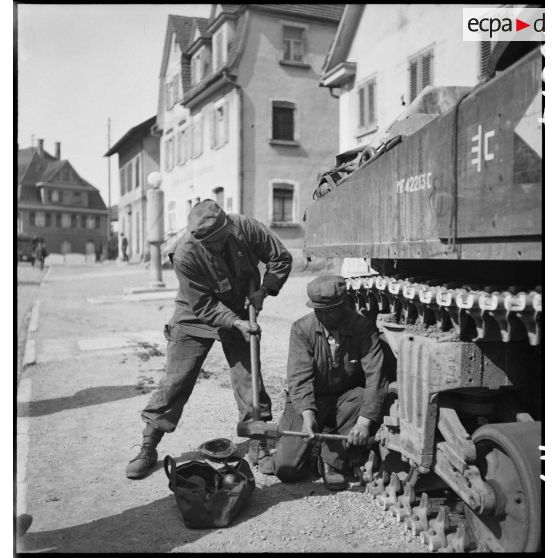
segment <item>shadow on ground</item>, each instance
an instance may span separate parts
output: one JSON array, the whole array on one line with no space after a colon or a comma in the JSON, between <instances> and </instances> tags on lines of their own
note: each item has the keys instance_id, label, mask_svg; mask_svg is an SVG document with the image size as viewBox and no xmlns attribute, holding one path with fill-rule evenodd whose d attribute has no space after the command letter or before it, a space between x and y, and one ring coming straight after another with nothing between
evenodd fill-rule
<instances>
[{"instance_id":1,"label":"shadow on ground","mask_svg":"<svg viewBox=\"0 0 558 558\"><path fill-rule=\"evenodd\" d=\"M170 492L167 497L159 499L148 504L129 509L121 513L83 524L56 530L39 532L28 532L19 541L17 552L37 552L76 553L84 552L105 553L139 552L144 553L165 552L192 542L222 529L187 529L184 524L173 496ZM320 497L331 493L320 484L309 480L292 485L279 483L256 489L249 504L231 524L231 528L259 515L281 502L291 501L306 497ZM181 455L176 461L191 459L196 452L189 452Z\"/></svg>"},{"instance_id":2,"label":"shadow on ground","mask_svg":"<svg viewBox=\"0 0 558 558\"><path fill-rule=\"evenodd\" d=\"M142 395L142 390L135 385L127 385L123 386L101 386L88 388L81 390L70 396L27 402L18 403L18 416L37 417L51 414L65 410L78 408L110 402Z\"/></svg>"}]
</instances>

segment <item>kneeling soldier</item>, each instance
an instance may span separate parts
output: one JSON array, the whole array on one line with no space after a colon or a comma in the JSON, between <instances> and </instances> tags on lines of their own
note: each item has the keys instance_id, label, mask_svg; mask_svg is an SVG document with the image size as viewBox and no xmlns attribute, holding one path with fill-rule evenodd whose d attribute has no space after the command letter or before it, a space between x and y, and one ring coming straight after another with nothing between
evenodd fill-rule
<instances>
[{"instance_id":1,"label":"kneeling soldier","mask_svg":"<svg viewBox=\"0 0 558 558\"><path fill-rule=\"evenodd\" d=\"M279 439L274 459L276 476L283 482L295 482L309 473L309 465L313 444L311 435L324 430L348 436L348 445L342 441L323 441L321 447L321 469L325 486L331 490L343 490L349 485L346 474L352 465L361 464L366 459L366 444L369 436L375 432L381 423L388 386L388 380L382 371L383 355L377 327L346 304L346 283L342 276L320 276L308 284L307 291L310 301L306 304L315 310L293 323L291 330L287 371L288 391L285 408L279 424L279 429L301 431L309 434L308 438L283 437Z\"/></svg>"}]
</instances>

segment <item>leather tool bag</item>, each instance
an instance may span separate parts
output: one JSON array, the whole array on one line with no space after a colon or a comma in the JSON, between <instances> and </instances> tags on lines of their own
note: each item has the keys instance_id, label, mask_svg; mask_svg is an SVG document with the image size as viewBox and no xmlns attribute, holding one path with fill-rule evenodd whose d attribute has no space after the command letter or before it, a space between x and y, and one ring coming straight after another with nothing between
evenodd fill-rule
<instances>
[{"instance_id":1,"label":"leather tool bag","mask_svg":"<svg viewBox=\"0 0 558 558\"><path fill-rule=\"evenodd\" d=\"M205 461L190 461L178 466L172 457L167 455L164 460L164 468L169 481L169 487L174 494L186 527L196 529L219 527L225 527L234 519L247 504L255 488L255 480L249 465L244 459L236 458L220 463L211 464Z\"/></svg>"}]
</instances>

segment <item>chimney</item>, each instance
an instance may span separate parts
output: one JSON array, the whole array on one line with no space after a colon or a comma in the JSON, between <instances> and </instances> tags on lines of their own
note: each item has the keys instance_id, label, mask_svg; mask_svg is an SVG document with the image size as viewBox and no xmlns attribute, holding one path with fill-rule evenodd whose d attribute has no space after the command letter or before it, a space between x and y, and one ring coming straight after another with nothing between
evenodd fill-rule
<instances>
[{"instance_id":1,"label":"chimney","mask_svg":"<svg viewBox=\"0 0 558 558\"><path fill-rule=\"evenodd\" d=\"M55 158L58 160L60 160L61 154L61 143L59 142L55 142Z\"/></svg>"},{"instance_id":2,"label":"chimney","mask_svg":"<svg viewBox=\"0 0 558 558\"><path fill-rule=\"evenodd\" d=\"M37 152L38 155L43 156L44 152L44 139L38 139Z\"/></svg>"}]
</instances>

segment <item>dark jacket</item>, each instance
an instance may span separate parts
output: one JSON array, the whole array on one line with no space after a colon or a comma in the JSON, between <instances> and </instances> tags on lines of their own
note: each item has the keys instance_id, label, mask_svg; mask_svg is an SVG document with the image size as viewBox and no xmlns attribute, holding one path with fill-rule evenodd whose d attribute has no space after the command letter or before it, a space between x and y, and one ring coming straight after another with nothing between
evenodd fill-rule
<instances>
[{"instance_id":1,"label":"dark jacket","mask_svg":"<svg viewBox=\"0 0 558 558\"><path fill-rule=\"evenodd\" d=\"M365 387L360 415L378 422L382 421L384 404L388 388L388 380L382 370L383 356L377 328L365 318L349 308L346 308L346 315L339 329L341 340L334 360L327 338L328 334L313 312L301 318L293 323L291 330L287 370L289 396L298 412L306 410L317 410L316 400L320 395L331 394L341 394L357 386Z\"/></svg>"},{"instance_id":2,"label":"dark jacket","mask_svg":"<svg viewBox=\"0 0 558 558\"><path fill-rule=\"evenodd\" d=\"M244 308L245 299L249 293L250 278L254 280L255 288L259 288L260 284L259 261L267 264L262 283L267 289L269 295L276 296L289 276L292 265L292 257L277 237L266 227L255 219L239 215L227 215L228 225L230 233L227 245L228 260L213 254L188 232L179 239L174 249L170 254L179 283L175 311L169 325L178 325L181 330L194 336L218 338L218 328L232 328L234 320L247 318L247 312Z\"/></svg>"}]
</instances>

